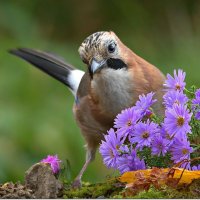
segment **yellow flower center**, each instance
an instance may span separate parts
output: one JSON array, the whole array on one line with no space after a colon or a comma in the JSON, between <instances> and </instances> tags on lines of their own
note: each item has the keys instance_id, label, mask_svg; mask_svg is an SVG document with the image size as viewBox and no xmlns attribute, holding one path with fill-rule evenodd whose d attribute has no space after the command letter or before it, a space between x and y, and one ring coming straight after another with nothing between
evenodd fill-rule
<instances>
[{"instance_id":1,"label":"yellow flower center","mask_svg":"<svg viewBox=\"0 0 200 200\"><path fill-rule=\"evenodd\" d=\"M171 140L171 137L169 133L166 133L166 138L170 140Z\"/></svg>"},{"instance_id":2,"label":"yellow flower center","mask_svg":"<svg viewBox=\"0 0 200 200\"><path fill-rule=\"evenodd\" d=\"M181 103L177 100L173 103L179 105Z\"/></svg>"},{"instance_id":3,"label":"yellow flower center","mask_svg":"<svg viewBox=\"0 0 200 200\"><path fill-rule=\"evenodd\" d=\"M182 151L183 155L188 154L188 150L184 148L183 150L182 148Z\"/></svg>"},{"instance_id":4,"label":"yellow flower center","mask_svg":"<svg viewBox=\"0 0 200 200\"><path fill-rule=\"evenodd\" d=\"M175 88L176 86L176 90L180 90L181 88L179 84L176 84Z\"/></svg>"},{"instance_id":5,"label":"yellow flower center","mask_svg":"<svg viewBox=\"0 0 200 200\"><path fill-rule=\"evenodd\" d=\"M177 118L177 125L179 126L183 126L184 122L184 118L180 116Z\"/></svg>"},{"instance_id":6,"label":"yellow flower center","mask_svg":"<svg viewBox=\"0 0 200 200\"><path fill-rule=\"evenodd\" d=\"M149 137L149 133L148 132L144 132L142 135L143 138L147 139Z\"/></svg>"},{"instance_id":7,"label":"yellow flower center","mask_svg":"<svg viewBox=\"0 0 200 200\"><path fill-rule=\"evenodd\" d=\"M127 126L131 126L132 124L131 120L130 119L127 123Z\"/></svg>"}]
</instances>

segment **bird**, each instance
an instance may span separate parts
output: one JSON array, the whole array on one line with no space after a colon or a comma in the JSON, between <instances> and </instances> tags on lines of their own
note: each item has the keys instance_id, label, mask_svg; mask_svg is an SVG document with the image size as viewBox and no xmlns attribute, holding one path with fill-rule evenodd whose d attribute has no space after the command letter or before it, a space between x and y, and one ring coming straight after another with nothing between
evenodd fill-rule
<instances>
[{"instance_id":1,"label":"bird","mask_svg":"<svg viewBox=\"0 0 200 200\"><path fill-rule=\"evenodd\" d=\"M90 162L95 159L96 150L107 132L113 125L115 117L124 109L133 106L136 102L141 94L146 94L154 91L157 101L153 108L155 113L159 115L163 115L164 110L162 102L163 92L163 84L165 80L165 76L159 69L136 54L123 43L113 31L99 31L90 35L83 41L78 50L81 60L86 66L85 72L73 66L54 54L38 50L23 48L18 48L10 50L9 52L25 60L56 79L67 86L74 96L73 114L85 140L86 146L86 159L84 164L72 185L76 188L81 188L81 179Z\"/></svg>"}]
</instances>

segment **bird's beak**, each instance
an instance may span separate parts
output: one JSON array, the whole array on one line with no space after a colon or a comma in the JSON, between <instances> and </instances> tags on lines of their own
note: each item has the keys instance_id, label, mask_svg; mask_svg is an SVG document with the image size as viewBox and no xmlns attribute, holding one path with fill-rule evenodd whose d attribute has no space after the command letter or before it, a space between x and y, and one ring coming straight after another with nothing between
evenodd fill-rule
<instances>
[{"instance_id":1,"label":"bird's beak","mask_svg":"<svg viewBox=\"0 0 200 200\"><path fill-rule=\"evenodd\" d=\"M103 66L106 61L105 60L99 61L97 61L93 58L91 62L91 72L94 74L97 70Z\"/></svg>"}]
</instances>

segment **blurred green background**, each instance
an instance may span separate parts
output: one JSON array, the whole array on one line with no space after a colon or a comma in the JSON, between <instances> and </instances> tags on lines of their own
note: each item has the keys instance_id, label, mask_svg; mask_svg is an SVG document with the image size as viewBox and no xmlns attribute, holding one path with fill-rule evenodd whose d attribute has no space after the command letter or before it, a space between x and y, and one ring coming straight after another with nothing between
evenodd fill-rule
<instances>
[{"instance_id":1,"label":"blurred green background","mask_svg":"<svg viewBox=\"0 0 200 200\"><path fill-rule=\"evenodd\" d=\"M0 0L0 182L9 181L23 180L24 172L33 164L39 161L48 154L57 154L63 160L68 159L72 166L72 178L77 174L85 160L84 142L72 114L73 97L66 87L22 60L9 54L6 50L18 47L29 47L53 52L63 57L75 66L81 69L85 67L79 57L77 50L82 41L93 32L105 30L113 30L121 39L128 46L136 53L158 67L165 73L172 73L173 69L181 68L187 72L187 84L200 86L200 1L192 0L155 1L145 0L126 0L122 1L110 0L61 0L57 1L53 0ZM83 177L84 181L102 181L108 175L112 175L113 171L109 171L103 166L101 158L98 153L96 161L91 164Z\"/></svg>"}]
</instances>

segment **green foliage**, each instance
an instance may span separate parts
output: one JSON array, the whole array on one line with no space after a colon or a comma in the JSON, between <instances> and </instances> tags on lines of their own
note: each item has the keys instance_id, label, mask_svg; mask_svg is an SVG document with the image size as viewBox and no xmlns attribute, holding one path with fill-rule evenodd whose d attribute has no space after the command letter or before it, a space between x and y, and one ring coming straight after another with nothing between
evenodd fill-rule
<instances>
[{"instance_id":1,"label":"green foliage","mask_svg":"<svg viewBox=\"0 0 200 200\"><path fill-rule=\"evenodd\" d=\"M69 160L67 159L61 163L60 166L61 168L59 173L59 177L58 177L60 181L65 183L67 184L71 182L72 180L72 176L71 178L72 172L71 165Z\"/></svg>"},{"instance_id":2,"label":"green foliage","mask_svg":"<svg viewBox=\"0 0 200 200\"><path fill-rule=\"evenodd\" d=\"M169 167L170 163L171 163L170 158L170 156L168 152L165 156L162 156L162 155L158 157L159 156L155 156L151 155L151 149L147 147L144 147L143 150L138 152L138 154L140 158L145 160L145 163L147 163L147 166L151 168L152 167L164 168Z\"/></svg>"},{"instance_id":3,"label":"green foliage","mask_svg":"<svg viewBox=\"0 0 200 200\"><path fill-rule=\"evenodd\" d=\"M162 117L156 116L158 115L153 114L151 117L151 121L160 125L162 124L160 123L162 123L164 118Z\"/></svg>"}]
</instances>

